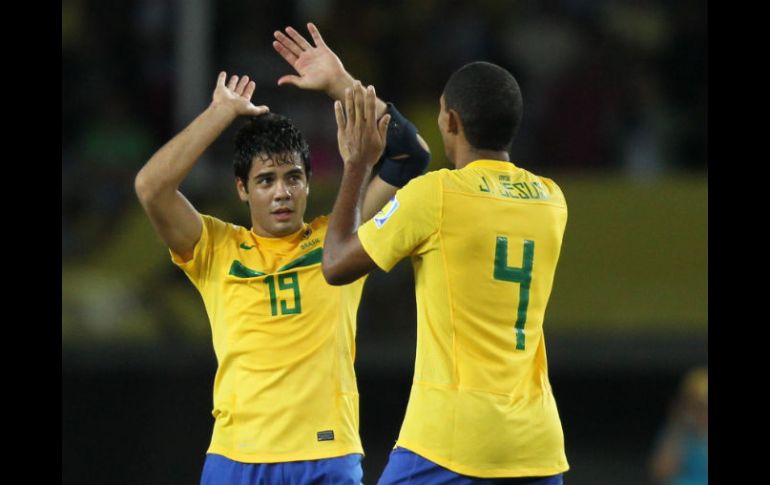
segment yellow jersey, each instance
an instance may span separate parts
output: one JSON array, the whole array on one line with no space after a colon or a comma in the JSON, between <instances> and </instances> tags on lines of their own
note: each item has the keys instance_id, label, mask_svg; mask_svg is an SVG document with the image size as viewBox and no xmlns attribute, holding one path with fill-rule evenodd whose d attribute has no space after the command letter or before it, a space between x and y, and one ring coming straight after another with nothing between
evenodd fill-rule
<instances>
[{"instance_id":1,"label":"yellow jersey","mask_svg":"<svg viewBox=\"0 0 770 485\"><path fill-rule=\"evenodd\" d=\"M208 453L216 453L244 463L269 463L329 458L362 451L358 428L358 394L353 364L355 356L355 319L365 278L341 287L328 286L320 270L324 240L328 222L327 217L319 217L294 234L280 238L264 238L245 228L203 214L203 232L190 261L184 262L172 251L172 259L185 273L201 294L211 326L214 349L218 364L214 384L213 401L214 430Z\"/></svg>"},{"instance_id":2,"label":"yellow jersey","mask_svg":"<svg viewBox=\"0 0 770 485\"><path fill-rule=\"evenodd\" d=\"M458 170L439 170L411 180L375 217L358 228L358 236L365 251L379 267L388 272L402 257L411 256L414 269L417 305L417 344L414 379L404 421L397 444L457 473L479 477L548 476L568 470L561 424L548 377L543 322L567 219L567 206L560 188L550 179L539 177L506 161L477 160Z\"/></svg>"}]
</instances>

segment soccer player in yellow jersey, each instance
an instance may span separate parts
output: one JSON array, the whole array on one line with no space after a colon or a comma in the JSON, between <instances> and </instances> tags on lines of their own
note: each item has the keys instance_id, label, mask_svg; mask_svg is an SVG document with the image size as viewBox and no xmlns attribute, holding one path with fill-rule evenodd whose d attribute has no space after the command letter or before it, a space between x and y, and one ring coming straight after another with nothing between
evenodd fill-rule
<instances>
[{"instance_id":1,"label":"soccer player in yellow jersey","mask_svg":"<svg viewBox=\"0 0 770 485\"><path fill-rule=\"evenodd\" d=\"M218 77L211 104L193 122L153 155L134 180L137 194L158 235L169 248L173 262L182 269L201 294L211 324L213 344L218 363L214 384L214 430L201 478L202 485L259 484L360 483L362 448L358 431L358 396L353 364L355 353L355 320L364 277L340 287L328 285L319 270L328 221L325 216L304 223L311 171L308 145L290 120L251 103L256 84L246 76L227 78L223 71ZM251 229L200 214L177 188L206 148L239 116L251 116L235 136L235 189L249 210ZM425 170L430 154L415 133L402 130L387 136L404 151L382 161L381 174L373 178L366 191L364 215L370 217L411 177ZM311 31L316 45L299 45L281 39L297 53L289 60L299 74L291 79L303 88L323 91L337 99L355 82L312 25ZM377 99L377 113L386 124L396 109ZM293 38L296 30L286 31Z\"/></svg>"},{"instance_id":2,"label":"soccer player in yellow jersey","mask_svg":"<svg viewBox=\"0 0 770 485\"><path fill-rule=\"evenodd\" d=\"M359 227L359 192L384 143L376 118L374 89L357 87L346 94L345 105L335 103L339 139L345 162L343 178L327 230L322 270L331 284L349 284L378 266L388 272L400 259L410 256L414 267L417 304L417 347L414 377L409 402L397 444L380 479L379 484L483 484L504 483L548 485L562 484L562 473L568 469L560 420L548 376L543 324L567 218L567 207L561 190L552 180L534 174L510 162L509 151L522 114L522 99L517 82L507 70L488 62L475 62L462 67L450 77L441 96L438 120L446 154L456 169L434 171L412 180L373 218Z\"/></svg>"}]
</instances>

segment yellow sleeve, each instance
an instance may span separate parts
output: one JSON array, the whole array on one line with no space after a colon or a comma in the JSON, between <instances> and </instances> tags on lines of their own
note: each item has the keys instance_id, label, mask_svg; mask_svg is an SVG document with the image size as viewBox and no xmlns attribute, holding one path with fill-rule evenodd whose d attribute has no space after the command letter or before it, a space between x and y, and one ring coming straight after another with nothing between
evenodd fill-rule
<instances>
[{"instance_id":1,"label":"yellow sleeve","mask_svg":"<svg viewBox=\"0 0 770 485\"><path fill-rule=\"evenodd\" d=\"M193 257L188 261L183 261L180 255L169 249L172 262L183 270L190 280L194 283L196 287L207 279L206 277L210 272L214 257L214 253L217 243L221 244L226 234L227 228L227 224L220 220L210 216L202 214L202 230L201 237L194 247Z\"/></svg>"},{"instance_id":2,"label":"yellow sleeve","mask_svg":"<svg viewBox=\"0 0 770 485\"><path fill-rule=\"evenodd\" d=\"M358 236L365 251L382 270L389 271L399 261L405 257L414 254L420 254L421 246L431 235L437 232L440 223L442 198L439 172L432 172L411 180L407 185L397 191L395 195L375 217L363 224L358 230Z\"/></svg>"}]
</instances>

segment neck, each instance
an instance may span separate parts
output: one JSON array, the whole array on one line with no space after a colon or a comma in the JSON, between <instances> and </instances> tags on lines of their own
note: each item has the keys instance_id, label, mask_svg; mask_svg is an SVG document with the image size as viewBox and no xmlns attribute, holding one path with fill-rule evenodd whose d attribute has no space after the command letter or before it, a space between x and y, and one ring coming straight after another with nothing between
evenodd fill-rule
<instances>
[{"instance_id":1,"label":"neck","mask_svg":"<svg viewBox=\"0 0 770 485\"><path fill-rule=\"evenodd\" d=\"M295 228L284 234L271 233L264 229L259 226L252 221L251 232L255 235L264 238L268 238L275 239L284 238L288 236L292 236L305 228L305 223L303 219L298 227Z\"/></svg>"},{"instance_id":2,"label":"neck","mask_svg":"<svg viewBox=\"0 0 770 485\"><path fill-rule=\"evenodd\" d=\"M510 162L510 157L508 152L503 150L504 151L478 149L468 146L468 147L460 151L454 161L456 169L460 169L472 162L480 159L491 160L496 160Z\"/></svg>"}]
</instances>

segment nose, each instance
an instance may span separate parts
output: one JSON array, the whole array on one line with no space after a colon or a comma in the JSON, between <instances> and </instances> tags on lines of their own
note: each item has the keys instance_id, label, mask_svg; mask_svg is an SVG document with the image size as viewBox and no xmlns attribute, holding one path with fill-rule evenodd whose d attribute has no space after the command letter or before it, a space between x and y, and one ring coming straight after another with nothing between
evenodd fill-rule
<instances>
[{"instance_id":1,"label":"nose","mask_svg":"<svg viewBox=\"0 0 770 485\"><path fill-rule=\"evenodd\" d=\"M274 199L277 201L289 200L292 196L289 186L283 181L280 180L276 183L275 188Z\"/></svg>"}]
</instances>

